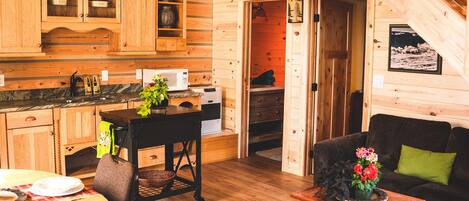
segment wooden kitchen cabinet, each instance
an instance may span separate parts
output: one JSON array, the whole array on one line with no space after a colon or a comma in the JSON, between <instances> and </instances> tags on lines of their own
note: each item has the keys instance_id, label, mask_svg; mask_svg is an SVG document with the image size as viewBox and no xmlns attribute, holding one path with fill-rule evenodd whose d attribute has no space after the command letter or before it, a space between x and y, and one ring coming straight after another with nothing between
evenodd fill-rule
<instances>
[{"instance_id":1,"label":"wooden kitchen cabinet","mask_svg":"<svg viewBox=\"0 0 469 201\"><path fill-rule=\"evenodd\" d=\"M158 13L157 14L157 18L166 10L173 10L177 15L177 22L171 25L163 24L161 20L158 20L157 33L156 46L156 50L162 52L178 51L182 51L186 50L186 44L187 32L186 28L187 20L186 16L187 10L187 0L173 0L175 1L158 0L157 7Z\"/></svg>"},{"instance_id":2,"label":"wooden kitchen cabinet","mask_svg":"<svg viewBox=\"0 0 469 201\"><path fill-rule=\"evenodd\" d=\"M99 133L99 129L98 127L100 120L101 122L101 116L98 114L101 112L109 111L120 110L127 109L127 103L120 103L116 104L100 105L96 107L96 115L97 113L96 122L96 131L97 135Z\"/></svg>"},{"instance_id":3,"label":"wooden kitchen cabinet","mask_svg":"<svg viewBox=\"0 0 469 201\"><path fill-rule=\"evenodd\" d=\"M116 51L125 52L132 52L138 54L155 54L155 39L156 35L155 31L156 27L156 13L155 0L123 0L122 13L123 14L120 38L118 48L120 48Z\"/></svg>"},{"instance_id":4,"label":"wooden kitchen cabinet","mask_svg":"<svg viewBox=\"0 0 469 201\"><path fill-rule=\"evenodd\" d=\"M66 5L55 5L52 0L41 0L42 16L42 32L48 32L56 28L64 27L76 31L91 31L100 28L105 28L114 31L119 31L120 27L119 23L121 22L121 0L107 0L108 4L107 7L97 7L93 5L94 0L67 0Z\"/></svg>"},{"instance_id":5,"label":"wooden kitchen cabinet","mask_svg":"<svg viewBox=\"0 0 469 201\"><path fill-rule=\"evenodd\" d=\"M12 129L7 131L8 139L8 152L9 168L16 169L28 169L55 172L54 138L53 126L40 126L38 127L23 128L17 129Z\"/></svg>"},{"instance_id":6,"label":"wooden kitchen cabinet","mask_svg":"<svg viewBox=\"0 0 469 201\"><path fill-rule=\"evenodd\" d=\"M63 108L60 112L60 125L61 145L69 145L74 144L96 142L96 106L84 106L86 107Z\"/></svg>"},{"instance_id":7,"label":"wooden kitchen cabinet","mask_svg":"<svg viewBox=\"0 0 469 201\"><path fill-rule=\"evenodd\" d=\"M41 45L41 9L40 2L36 0L5 0L0 2L0 57L19 57L38 56L43 55Z\"/></svg>"}]
</instances>

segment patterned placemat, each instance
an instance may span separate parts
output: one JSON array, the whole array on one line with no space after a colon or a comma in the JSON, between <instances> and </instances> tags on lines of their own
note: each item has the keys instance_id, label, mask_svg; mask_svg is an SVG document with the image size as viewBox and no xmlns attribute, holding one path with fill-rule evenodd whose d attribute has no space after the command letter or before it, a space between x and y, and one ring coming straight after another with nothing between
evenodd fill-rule
<instances>
[{"instance_id":1,"label":"patterned placemat","mask_svg":"<svg viewBox=\"0 0 469 201\"><path fill-rule=\"evenodd\" d=\"M31 199L29 200L34 201L68 201L81 200L86 198L97 197L103 197L97 192L91 188L86 188L82 191L78 193L71 195L67 196L55 197L48 197L36 195L29 192L29 188L31 188L32 184L27 184L29 185L22 185L14 187L14 188L22 191L28 194L28 195Z\"/></svg>"}]
</instances>

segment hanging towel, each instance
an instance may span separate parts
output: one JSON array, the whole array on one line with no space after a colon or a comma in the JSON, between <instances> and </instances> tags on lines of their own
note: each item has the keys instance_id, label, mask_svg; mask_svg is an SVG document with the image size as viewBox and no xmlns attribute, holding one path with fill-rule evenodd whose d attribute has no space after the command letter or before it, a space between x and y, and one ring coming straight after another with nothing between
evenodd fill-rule
<instances>
[{"instance_id":1,"label":"hanging towel","mask_svg":"<svg viewBox=\"0 0 469 201\"><path fill-rule=\"evenodd\" d=\"M104 121L100 121L99 125L98 126L97 146L97 158L100 158L106 154L111 153L115 156L116 152L114 140L114 133L112 128L111 130L112 123L111 123Z\"/></svg>"}]
</instances>

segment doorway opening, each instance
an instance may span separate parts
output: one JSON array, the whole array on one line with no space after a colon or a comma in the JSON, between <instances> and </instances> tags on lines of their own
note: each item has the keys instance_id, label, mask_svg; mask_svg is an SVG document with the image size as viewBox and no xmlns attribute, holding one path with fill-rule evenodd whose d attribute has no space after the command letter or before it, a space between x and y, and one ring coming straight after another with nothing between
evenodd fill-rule
<instances>
[{"instance_id":1,"label":"doorway opening","mask_svg":"<svg viewBox=\"0 0 469 201\"><path fill-rule=\"evenodd\" d=\"M258 156L281 162L282 158L282 151L284 92L286 45L286 0L270 0L263 2L256 1L252 3L251 9L250 30L250 46L249 79L249 100L248 105L249 111L248 120L248 156Z\"/></svg>"},{"instance_id":2,"label":"doorway opening","mask_svg":"<svg viewBox=\"0 0 469 201\"><path fill-rule=\"evenodd\" d=\"M315 56L317 62L315 79L318 87L316 99L315 126L315 142L331 139L342 136L361 131L362 121L363 97L363 86L365 43L366 9L366 0L319 0L316 12L320 14L320 19L318 23L319 28L316 36L318 43L318 50Z\"/></svg>"}]
</instances>

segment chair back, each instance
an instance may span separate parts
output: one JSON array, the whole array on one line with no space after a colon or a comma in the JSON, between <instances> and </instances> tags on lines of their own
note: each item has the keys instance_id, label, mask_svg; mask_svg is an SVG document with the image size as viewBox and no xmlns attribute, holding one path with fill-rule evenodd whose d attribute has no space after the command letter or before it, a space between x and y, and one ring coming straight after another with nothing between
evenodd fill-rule
<instances>
[{"instance_id":1,"label":"chair back","mask_svg":"<svg viewBox=\"0 0 469 201\"><path fill-rule=\"evenodd\" d=\"M109 154L105 154L101 159L98 165L94 182L93 186L95 190L103 195L110 201L127 201L131 199L129 199L130 193L132 186L132 182L134 182L136 173L136 169L134 165L117 157L113 157Z\"/></svg>"}]
</instances>

